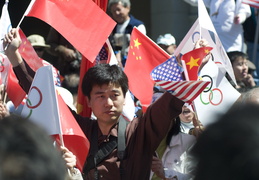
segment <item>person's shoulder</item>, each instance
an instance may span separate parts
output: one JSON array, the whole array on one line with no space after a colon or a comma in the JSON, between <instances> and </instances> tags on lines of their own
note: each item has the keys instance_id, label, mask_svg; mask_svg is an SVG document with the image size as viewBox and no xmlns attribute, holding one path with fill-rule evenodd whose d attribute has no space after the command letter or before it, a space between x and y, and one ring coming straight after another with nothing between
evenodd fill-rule
<instances>
[{"instance_id":1,"label":"person's shoulder","mask_svg":"<svg viewBox=\"0 0 259 180\"><path fill-rule=\"evenodd\" d=\"M130 24L133 24L134 26L138 26L142 24L144 25L144 22L136 18L132 15L130 15Z\"/></svg>"}]
</instances>

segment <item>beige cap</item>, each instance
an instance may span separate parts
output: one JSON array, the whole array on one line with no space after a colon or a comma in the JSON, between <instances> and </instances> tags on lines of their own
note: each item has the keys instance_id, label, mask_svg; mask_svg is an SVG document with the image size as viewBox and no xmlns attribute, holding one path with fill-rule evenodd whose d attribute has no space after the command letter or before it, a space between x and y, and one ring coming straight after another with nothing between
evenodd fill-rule
<instances>
[{"instance_id":1,"label":"beige cap","mask_svg":"<svg viewBox=\"0 0 259 180\"><path fill-rule=\"evenodd\" d=\"M45 41L43 37L39 35L35 34L31 35L27 37L28 41L32 44L30 45L34 46L49 48L51 46L46 44L45 45Z\"/></svg>"}]
</instances>

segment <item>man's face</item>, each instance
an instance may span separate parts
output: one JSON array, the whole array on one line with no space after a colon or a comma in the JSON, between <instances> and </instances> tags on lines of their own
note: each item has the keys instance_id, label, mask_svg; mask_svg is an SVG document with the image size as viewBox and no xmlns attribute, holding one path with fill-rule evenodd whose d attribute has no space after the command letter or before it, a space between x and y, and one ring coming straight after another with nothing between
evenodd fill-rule
<instances>
[{"instance_id":1,"label":"man's face","mask_svg":"<svg viewBox=\"0 0 259 180\"><path fill-rule=\"evenodd\" d=\"M121 87L118 87L113 84L105 85L107 84L100 86L97 85L93 86L92 90L90 94L91 99L87 99L88 105L92 110L98 121L104 123L108 125L111 125L117 122L118 119L122 112L123 107L125 100Z\"/></svg>"},{"instance_id":2,"label":"man's face","mask_svg":"<svg viewBox=\"0 0 259 180\"><path fill-rule=\"evenodd\" d=\"M243 57L240 57L238 58L234 61L232 65L236 80L238 81L242 81L243 79L247 77L248 73L248 69L247 60L242 58Z\"/></svg>"},{"instance_id":3,"label":"man's face","mask_svg":"<svg viewBox=\"0 0 259 180\"><path fill-rule=\"evenodd\" d=\"M125 22L125 21L129 19L129 17L130 7L124 7L120 1L119 3L111 5L110 11L111 11L112 18L119 24L121 24Z\"/></svg>"}]
</instances>

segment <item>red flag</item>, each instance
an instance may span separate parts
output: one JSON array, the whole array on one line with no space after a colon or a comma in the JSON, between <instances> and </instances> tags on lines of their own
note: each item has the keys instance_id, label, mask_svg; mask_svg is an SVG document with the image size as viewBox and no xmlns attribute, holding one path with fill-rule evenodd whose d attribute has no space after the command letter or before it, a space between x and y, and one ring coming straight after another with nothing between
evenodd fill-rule
<instances>
[{"instance_id":1,"label":"red flag","mask_svg":"<svg viewBox=\"0 0 259 180\"><path fill-rule=\"evenodd\" d=\"M35 71L37 71L37 69L43 66L43 62L41 58L39 57L38 56L36 52L29 41L26 36L20 28L19 29L19 34L22 41L22 42L19 48L19 52L28 65Z\"/></svg>"},{"instance_id":2,"label":"red flag","mask_svg":"<svg viewBox=\"0 0 259 180\"><path fill-rule=\"evenodd\" d=\"M77 103L77 113L84 117L90 117L92 112L90 108L88 107L87 102L83 93L82 92L82 81L85 74L89 68L93 67L95 63L90 62L90 61L83 56L81 63L80 70L80 80L78 88Z\"/></svg>"},{"instance_id":3,"label":"red flag","mask_svg":"<svg viewBox=\"0 0 259 180\"><path fill-rule=\"evenodd\" d=\"M116 23L101 9L91 0L79 0L67 1L45 0L36 0L31 7L31 9L27 9L25 15L35 17L47 23L58 31L63 36L78 50L89 60L93 62L101 48L113 29Z\"/></svg>"},{"instance_id":4,"label":"red flag","mask_svg":"<svg viewBox=\"0 0 259 180\"><path fill-rule=\"evenodd\" d=\"M8 96L13 103L15 107L18 107L21 103L24 98L25 98L26 94L23 90L19 84L15 74L14 73L12 68L10 68L7 81L6 90Z\"/></svg>"},{"instance_id":5,"label":"red flag","mask_svg":"<svg viewBox=\"0 0 259 180\"><path fill-rule=\"evenodd\" d=\"M128 56L124 70L128 77L129 81L129 90L133 93L135 97L139 99L142 105L144 112L146 107L150 104L152 99L154 82L150 76L151 71L157 66L165 61L171 57L155 43L145 35L140 32L137 28L134 28L131 35L130 46Z\"/></svg>"},{"instance_id":6,"label":"red flag","mask_svg":"<svg viewBox=\"0 0 259 180\"><path fill-rule=\"evenodd\" d=\"M82 81L85 74L88 70L90 68L94 66L95 64L96 57L93 57L95 58L88 60L84 55L81 61L80 72L80 80L78 89L77 102L77 113L84 117L90 117L92 112L91 108L88 107L85 97L82 92ZM92 0L104 11L106 11L108 0ZM110 59L108 58L107 60L109 61Z\"/></svg>"},{"instance_id":7,"label":"red flag","mask_svg":"<svg viewBox=\"0 0 259 180\"><path fill-rule=\"evenodd\" d=\"M59 106L59 113L61 120L62 130L63 134L64 146L68 148L77 158L77 167L78 167L80 171L82 171L90 146L88 139L87 139L79 126L70 111L62 98L60 94L57 93L57 97ZM57 135L53 136L55 137L56 141L60 143L60 137Z\"/></svg>"},{"instance_id":8,"label":"red flag","mask_svg":"<svg viewBox=\"0 0 259 180\"><path fill-rule=\"evenodd\" d=\"M185 61L187 72L188 72L189 80L194 80L195 82L198 78L198 71L200 66L203 59L213 48L211 47L202 47L193 50L189 52L184 54L181 58L181 59Z\"/></svg>"}]
</instances>

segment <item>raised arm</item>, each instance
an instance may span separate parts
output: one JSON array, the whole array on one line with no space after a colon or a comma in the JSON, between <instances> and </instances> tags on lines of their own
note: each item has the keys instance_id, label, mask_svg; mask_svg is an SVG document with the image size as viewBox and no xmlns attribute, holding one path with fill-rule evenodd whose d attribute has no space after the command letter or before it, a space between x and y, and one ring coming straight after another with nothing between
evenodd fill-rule
<instances>
[{"instance_id":1,"label":"raised arm","mask_svg":"<svg viewBox=\"0 0 259 180\"><path fill-rule=\"evenodd\" d=\"M14 28L10 30L9 33L6 34L4 39L3 44L5 51L5 53L9 59L13 67L15 67L22 63L23 61L23 60L20 54L18 49L21 43L22 42L18 32L18 31L19 30Z\"/></svg>"},{"instance_id":2,"label":"raised arm","mask_svg":"<svg viewBox=\"0 0 259 180\"><path fill-rule=\"evenodd\" d=\"M6 34L4 39L3 46L4 44L5 53L7 56L12 65L17 78L18 78L20 86L21 86L26 93L28 93L29 90L35 74L35 72L24 62L18 49L21 44L21 39L19 35L18 29L12 28L9 33Z\"/></svg>"}]
</instances>

